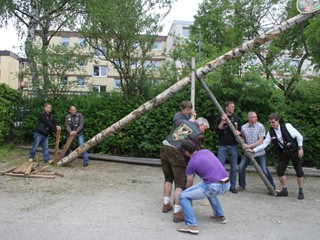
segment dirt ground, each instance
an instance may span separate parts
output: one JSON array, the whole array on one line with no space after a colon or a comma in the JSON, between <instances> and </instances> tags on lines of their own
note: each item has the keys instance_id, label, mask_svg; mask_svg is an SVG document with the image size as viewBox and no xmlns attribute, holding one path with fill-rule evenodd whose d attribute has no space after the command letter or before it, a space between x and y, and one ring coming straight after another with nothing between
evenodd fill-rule
<instances>
[{"instance_id":1,"label":"dirt ground","mask_svg":"<svg viewBox=\"0 0 320 240\"><path fill-rule=\"evenodd\" d=\"M288 177L289 198L279 198L269 195L266 187L258 175L254 173L247 174L247 190L238 194L227 193L220 197L228 222L224 225L211 221L208 217L213 214L206 199L192 202L199 223L200 231L198 235L177 232L176 228L183 223L172 223L172 212L166 214L161 212L162 200L163 175L160 167L98 161L91 161L89 167L83 169L80 158L67 167L51 167L51 169L64 174L63 178L57 176L55 179L36 179L0 176L0 239L18 240L23 239L66 239L71 240L94 239L144 239L166 240L179 239L244 239L248 240L255 239L263 240L284 239L319 239L320 233L320 195L319 188L320 178L310 177L305 178L305 199L301 201L297 199L297 190L296 179L293 175ZM13 166L5 162L0 162L0 172ZM278 179L274 176L278 186Z\"/></svg>"}]
</instances>

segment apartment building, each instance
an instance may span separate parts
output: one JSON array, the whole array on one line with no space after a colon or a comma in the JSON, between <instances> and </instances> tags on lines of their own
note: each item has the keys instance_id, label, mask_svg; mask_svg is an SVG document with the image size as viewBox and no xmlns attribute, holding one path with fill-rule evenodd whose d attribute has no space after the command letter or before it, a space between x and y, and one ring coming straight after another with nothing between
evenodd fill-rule
<instances>
[{"instance_id":1,"label":"apartment building","mask_svg":"<svg viewBox=\"0 0 320 240\"><path fill-rule=\"evenodd\" d=\"M75 91L88 91L90 90L89 86L94 88L93 89L99 92L110 91L118 89L120 84L120 80L119 75L115 68L110 62L106 61L101 51L97 50L86 45L84 50L93 54L93 58L89 61L81 66L82 70L82 73L76 72L70 72L66 74L63 80L63 84L68 84L68 82L74 82L76 83L72 90ZM76 44L85 45L85 39L80 33L76 32L60 31L51 40L50 44L62 44L68 46L73 46ZM152 67L156 69L161 67L162 62L167 59L163 53L166 46L166 36L158 36L155 42L154 47L151 54L153 58L149 60ZM136 68L136 63L132 63L132 68ZM101 46L98 46L101 50Z\"/></svg>"},{"instance_id":2,"label":"apartment building","mask_svg":"<svg viewBox=\"0 0 320 240\"><path fill-rule=\"evenodd\" d=\"M10 51L4 50L5 51L0 51L0 83L3 83L8 85L9 86L14 89L23 89L27 87L27 83L28 82L23 79L23 75L21 73L24 69L26 65L26 59L18 56Z\"/></svg>"},{"instance_id":3,"label":"apartment building","mask_svg":"<svg viewBox=\"0 0 320 240\"><path fill-rule=\"evenodd\" d=\"M120 82L119 74L109 62L105 60L101 53L87 46L87 51L93 53L93 58L88 62L80 66L82 70L81 72L68 72L61 81L61 84L67 84L71 82L77 83L69 90L74 91L87 91L94 90L100 92L117 90L119 88ZM159 69L164 62L170 59L170 54L176 46L176 36L186 40L189 36L189 29L193 22L189 21L174 20L167 36L158 36L152 50L152 58L149 63L155 70ZM22 58L15 54L9 51L0 51L0 82L5 83L14 89L27 89L32 84L28 84L27 80L22 78L19 74L26 67L26 59ZM61 44L69 46L72 46L76 44L84 44L85 40L81 34L77 32L59 31L52 39L50 44ZM310 61L306 61L304 64L302 69L304 77L309 76L314 74ZM283 62L289 62L293 66L298 64L301 59L291 59L289 55L285 52L280 61ZM255 58L253 58L247 63L254 64L258 64L259 61ZM182 67L182 63L176 62L177 68ZM247 64L244 65L242 70L245 74ZM135 63L133 63L131 68L136 68Z\"/></svg>"},{"instance_id":4,"label":"apartment building","mask_svg":"<svg viewBox=\"0 0 320 240\"><path fill-rule=\"evenodd\" d=\"M101 52L87 46L86 51L93 53L93 58L88 62L80 66L82 72L67 72L61 81L61 84L64 85L72 82L75 83L70 91L87 91L94 90L100 92L116 90L119 88L120 82L119 74L113 66L109 62L105 60ZM147 63L152 68L155 70L159 69L166 60L168 60L170 52L174 47L174 35L186 38L189 36L189 26L193 23L186 21L173 21L172 25L167 36L157 36L154 46L151 53L152 57ZM19 79L18 77L20 72L26 65L26 59L22 58L15 54L9 51L0 51L1 55L0 70L0 82L5 83L14 89L30 89L31 86L26 79ZM76 44L85 44L85 39L79 32L61 31L54 35L49 43L52 45L62 44L68 46L73 46ZM133 63L131 68L135 68L137 63Z\"/></svg>"}]
</instances>

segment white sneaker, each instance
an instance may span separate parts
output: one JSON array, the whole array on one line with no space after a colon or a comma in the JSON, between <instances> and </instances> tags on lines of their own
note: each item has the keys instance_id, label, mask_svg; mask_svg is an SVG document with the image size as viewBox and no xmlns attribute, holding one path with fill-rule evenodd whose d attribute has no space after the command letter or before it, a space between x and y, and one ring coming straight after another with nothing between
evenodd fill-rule
<instances>
[{"instance_id":1,"label":"white sneaker","mask_svg":"<svg viewBox=\"0 0 320 240\"><path fill-rule=\"evenodd\" d=\"M28 162L33 162L33 160L34 159L30 158L29 157Z\"/></svg>"}]
</instances>

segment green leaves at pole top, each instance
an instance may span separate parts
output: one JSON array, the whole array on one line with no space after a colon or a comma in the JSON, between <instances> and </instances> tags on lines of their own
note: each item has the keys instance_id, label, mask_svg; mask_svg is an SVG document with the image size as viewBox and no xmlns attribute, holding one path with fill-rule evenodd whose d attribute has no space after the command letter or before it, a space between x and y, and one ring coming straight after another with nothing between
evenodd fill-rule
<instances>
[{"instance_id":1,"label":"green leaves at pole top","mask_svg":"<svg viewBox=\"0 0 320 240\"><path fill-rule=\"evenodd\" d=\"M297 0L297 8L300 13L310 13L318 11L320 8L320 0Z\"/></svg>"}]
</instances>

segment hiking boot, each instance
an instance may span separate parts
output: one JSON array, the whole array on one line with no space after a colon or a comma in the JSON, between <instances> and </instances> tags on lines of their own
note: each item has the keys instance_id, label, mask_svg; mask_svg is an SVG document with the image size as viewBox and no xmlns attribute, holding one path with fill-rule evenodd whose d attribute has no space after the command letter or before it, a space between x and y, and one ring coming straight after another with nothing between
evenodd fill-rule
<instances>
[{"instance_id":1,"label":"hiking boot","mask_svg":"<svg viewBox=\"0 0 320 240\"><path fill-rule=\"evenodd\" d=\"M229 191L235 194L239 193L238 192L235 188L230 188Z\"/></svg>"},{"instance_id":2,"label":"hiking boot","mask_svg":"<svg viewBox=\"0 0 320 240\"><path fill-rule=\"evenodd\" d=\"M304 193L303 192L299 192L298 198L299 200L303 200L304 198Z\"/></svg>"},{"instance_id":3,"label":"hiking boot","mask_svg":"<svg viewBox=\"0 0 320 240\"><path fill-rule=\"evenodd\" d=\"M245 191L245 188L241 186L240 185L237 189L238 192Z\"/></svg>"},{"instance_id":4,"label":"hiking boot","mask_svg":"<svg viewBox=\"0 0 320 240\"><path fill-rule=\"evenodd\" d=\"M277 192L277 197L287 197L288 196L288 192L287 191L283 191L283 190L279 192Z\"/></svg>"},{"instance_id":5,"label":"hiking boot","mask_svg":"<svg viewBox=\"0 0 320 240\"><path fill-rule=\"evenodd\" d=\"M175 213L174 212L173 218L173 222L183 222L184 221L184 217L182 211L180 210L179 212Z\"/></svg>"},{"instance_id":6,"label":"hiking boot","mask_svg":"<svg viewBox=\"0 0 320 240\"><path fill-rule=\"evenodd\" d=\"M28 162L33 162L33 160L34 159L30 158L29 157Z\"/></svg>"},{"instance_id":7,"label":"hiking boot","mask_svg":"<svg viewBox=\"0 0 320 240\"><path fill-rule=\"evenodd\" d=\"M226 224L227 223L227 219L223 216L210 216L210 219L215 220L222 224Z\"/></svg>"},{"instance_id":8,"label":"hiking boot","mask_svg":"<svg viewBox=\"0 0 320 240\"><path fill-rule=\"evenodd\" d=\"M83 163L83 167L88 167L89 164L87 163Z\"/></svg>"},{"instance_id":9,"label":"hiking boot","mask_svg":"<svg viewBox=\"0 0 320 240\"><path fill-rule=\"evenodd\" d=\"M167 213L173 209L173 208L170 204L169 202L168 204L164 204L162 210L163 213Z\"/></svg>"},{"instance_id":10,"label":"hiking boot","mask_svg":"<svg viewBox=\"0 0 320 240\"><path fill-rule=\"evenodd\" d=\"M197 226L180 226L182 227L178 227L177 230L177 231L181 232L185 232L194 234L198 234L199 232L199 227Z\"/></svg>"}]
</instances>

